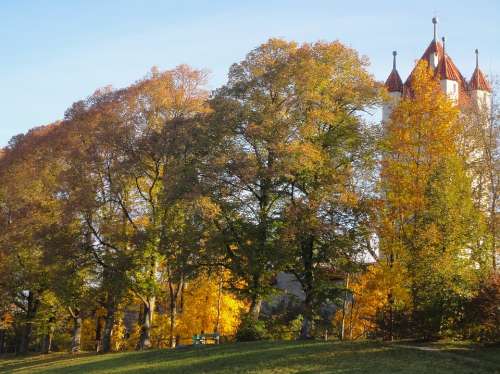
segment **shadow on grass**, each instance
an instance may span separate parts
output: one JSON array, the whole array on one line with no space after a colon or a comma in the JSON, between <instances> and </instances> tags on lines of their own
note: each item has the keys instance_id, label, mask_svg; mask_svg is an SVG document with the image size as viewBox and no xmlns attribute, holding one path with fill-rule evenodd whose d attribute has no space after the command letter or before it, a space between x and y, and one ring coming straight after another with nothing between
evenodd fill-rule
<instances>
[{"instance_id":1,"label":"shadow on grass","mask_svg":"<svg viewBox=\"0 0 500 374\"><path fill-rule=\"evenodd\" d=\"M66 356L53 361L53 366L49 367L50 363L47 359L33 363L31 372L44 373L140 373L171 373L175 374L200 372L223 373L273 372L306 373L310 374L327 372L358 373L473 373L495 373L494 366L487 365L482 367L431 352L404 349L375 342L338 343L310 342L260 342L258 343L244 343L195 348L180 351L160 350L144 352L120 353L99 356L89 355L78 361ZM29 363L16 363L16 367L26 369ZM10 370L15 369L11 365Z\"/></svg>"},{"instance_id":2,"label":"shadow on grass","mask_svg":"<svg viewBox=\"0 0 500 374\"><path fill-rule=\"evenodd\" d=\"M96 356L96 353L82 353L73 355L66 353L55 353L47 355L42 355L36 354L23 356L7 355L0 357L0 373L8 372L12 372L18 369L22 369L25 370L31 367L37 367L48 366L61 361L69 362L82 359L82 358Z\"/></svg>"}]
</instances>

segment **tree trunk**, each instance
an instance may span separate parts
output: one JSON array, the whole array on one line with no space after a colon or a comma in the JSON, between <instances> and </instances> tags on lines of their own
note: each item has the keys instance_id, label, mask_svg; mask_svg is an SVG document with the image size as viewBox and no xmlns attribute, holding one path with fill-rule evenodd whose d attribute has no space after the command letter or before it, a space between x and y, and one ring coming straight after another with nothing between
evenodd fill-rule
<instances>
[{"instance_id":1,"label":"tree trunk","mask_svg":"<svg viewBox=\"0 0 500 374\"><path fill-rule=\"evenodd\" d=\"M143 315L140 336L137 348L140 350L148 349L152 347L151 338L151 331L154 314L155 304L156 300L156 296L154 294L141 298L143 301ZM149 278L153 283L155 280L158 264L155 256L153 256L150 263Z\"/></svg>"},{"instance_id":2,"label":"tree trunk","mask_svg":"<svg viewBox=\"0 0 500 374\"><path fill-rule=\"evenodd\" d=\"M48 322L47 330L43 336L42 338L41 351L42 354L47 354L51 352L52 345L52 341L55 328L55 317L50 317L49 321Z\"/></svg>"},{"instance_id":3,"label":"tree trunk","mask_svg":"<svg viewBox=\"0 0 500 374\"><path fill-rule=\"evenodd\" d=\"M28 353L30 341L31 341L32 327L33 329L32 323L37 311L39 302L32 291L28 291L27 302L26 317L26 321L22 329L20 342L19 347L18 354L24 354Z\"/></svg>"},{"instance_id":4,"label":"tree trunk","mask_svg":"<svg viewBox=\"0 0 500 374\"><path fill-rule=\"evenodd\" d=\"M392 292L389 292L388 296L389 310L389 340L392 341L394 340L394 330L393 332L394 324L394 315L393 310L394 300Z\"/></svg>"},{"instance_id":5,"label":"tree trunk","mask_svg":"<svg viewBox=\"0 0 500 374\"><path fill-rule=\"evenodd\" d=\"M249 315L250 315L252 319L257 320L259 319L262 303L262 298L257 295L252 298L252 299L249 311Z\"/></svg>"},{"instance_id":6,"label":"tree trunk","mask_svg":"<svg viewBox=\"0 0 500 374\"><path fill-rule=\"evenodd\" d=\"M49 332L46 332L42 337L40 354L48 354L50 350L51 340L51 338Z\"/></svg>"},{"instance_id":7,"label":"tree trunk","mask_svg":"<svg viewBox=\"0 0 500 374\"><path fill-rule=\"evenodd\" d=\"M309 235L301 242L302 261L304 269L304 272L301 284L305 294L304 305L304 312L302 324L299 338L302 340L312 339L313 321L314 314L313 307L313 292L314 288L313 263L314 239L313 235Z\"/></svg>"},{"instance_id":8,"label":"tree trunk","mask_svg":"<svg viewBox=\"0 0 500 374\"><path fill-rule=\"evenodd\" d=\"M115 305L111 304L108 304L107 313L105 319L102 340L102 352L107 353L111 351L111 345L113 328L115 323Z\"/></svg>"},{"instance_id":9,"label":"tree trunk","mask_svg":"<svg viewBox=\"0 0 500 374\"><path fill-rule=\"evenodd\" d=\"M177 343L175 336L175 329L177 314L177 301L180 293L184 287L184 277L181 275L179 283L175 288L173 281L169 280L168 285L169 283L169 294L170 298L169 309L170 316L169 337L169 344L170 348L175 348Z\"/></svg>"},{"instance_id":10,"label":"tree trunk","mask_svg":"<svg viewBox=\"0 0 500 374\"><path fill-rule=\"evenodd\" d=\"M155 303L155 297L151 297L143 303L143 315L141 329L140 337L137 348L140 350L148 349L152 347L151 340L151 330L154 313Z\"/></svg>"},{"instance_id":11,"label":"tree trunk","mask_svg":"<svg viewBox=\"0 0 500 374\"><path fill-rule=\"evenodd\" d=\"M394 336L393 325L394 320L393 311L394 300L392 290L389 290L387 297L389 305L389 341L393 341ZM392 270L394 263L394 255L391 251L389 259L389 265ZM413 299L415 299L414 291L413 294Z\"/></svg>"},{"instance_id":12,"label":"tree trunk","mask_svg":"<svg viewBox=\"0 0 500 374\"><path fill-rule=\"evenodd\" d=\"M75 309L75 312L70 309L70 313L72 317L73 321L73 325L71 345L71 352L74 353L79 353L81 348L81 338L82 320L81 313L79 309Z\"/></svg>"},{"instance_id":13,"label":"tree trunk","mask_svg":"<svg viewBox=\"0 0 500 374\"><path fill-rule=\"evenodd\" d=\"M342 312L341 329L341 334L340 338L341 340L345 340L345 324L348 301L347 300L348 296L349 278L349 274L347 274L346 277L345 284L345 288L343 304Z\"/></svg>"},{"instance_id":14,"label":"tree trunk","mask_svg":"<svg viewBox=\"0 0 500 374\"><path fill-rule=\"evenodd\" d=\"M100 316L96 316L95 336L95 349L97 353L103 352L102 351L102 317Z\"/></svg>"},{"instance_id":15,"label":"tree trunk","mask_svg":"<svg viewBox=\"0 0 500 374\"><path fill-rule=\"evenodd\" d=\"M222 269L219 278L218 290L217 301L217 310L216 321L215 332L218 333L220 332L220 322L221 308L222 290L223 276L223 272Z\"/></svg>"},{"instance_id":16,"label":"tree trunk","mask_svg":"<svg viewBox=\"0 0 500 374\"><path fill-rule=\"evenodd\" d=\"M351 304L349 316L349 339L352 340L353 340L353 325L354 321L353 320L353 316L355 305L355 300L354 295L351 295Z\"/></svg>"},{"instance_id":17,"label":"tree trunk","mask_svg":"<svg viewBox=\"0 0 500 374\"><path fill-rule=\"evenodd\" d=\"M31 322L26 322L23 327L21 333L20 342L19 347L18 354L25 354L28 352L30 340L31 338L32 326Z\"/></svg>"},{"instance_id":18,"label":"tree trunk","mask_svg":"<svg viewBox=\"0 0 500 374\"><path fill-rule=\"evenodd\" d=\"M176 320L176 316L177 312L176 307L176 300L171 300L170 305L170 319L169 340L169 344L170 348L175 348L176 344L176 340L174 335Z\"/></svg>"},{"instance_id":19,"label":"tree trunk","mask_svg":"<svg viewBox=\"0 0 500 374\"><path fill-rule=\"evenodd\" d=\"M5 339L6 334L6 330L2 329L0 329L0 354L2 354L4 353Z\"/></svg>"},{"instance_id":20,"label":"tree trunk","mask_svg":"<svg viewBox=\"0 0 500 374\"><path fill-rule=\"evenodd\" d=\"M312 339L313 319L313 314L312 297L310 292L306 292L304 303L304 310L303 319L301 327L299 339L303 340L307 340Z\"/></svg>"}]
</instances>

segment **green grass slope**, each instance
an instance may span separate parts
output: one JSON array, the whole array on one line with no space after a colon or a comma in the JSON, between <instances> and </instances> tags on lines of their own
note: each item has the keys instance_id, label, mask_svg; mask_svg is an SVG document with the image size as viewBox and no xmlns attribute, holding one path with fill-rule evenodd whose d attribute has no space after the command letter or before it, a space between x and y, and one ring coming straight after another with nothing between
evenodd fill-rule
<instances>
[{"instance_id":1,"label":"green grass slope","mask_svg":"<svg viewBox=\"0 0 500 374\"><path fill-rule=\"evenodd\" d=\"M66 354L52 354L48 356L34 356L22 358L8 357L0 358L0 373L131 373L287 373L451 373L455 374L468 373L500 373L500 348L475 348L471 346L425 346L386 344L375 342L356 342L352 343L330 342L254 342L173 350L156 350L144 352L129 352L104 355L84 354L73 356Z\"/></svg>"}]
</instances>

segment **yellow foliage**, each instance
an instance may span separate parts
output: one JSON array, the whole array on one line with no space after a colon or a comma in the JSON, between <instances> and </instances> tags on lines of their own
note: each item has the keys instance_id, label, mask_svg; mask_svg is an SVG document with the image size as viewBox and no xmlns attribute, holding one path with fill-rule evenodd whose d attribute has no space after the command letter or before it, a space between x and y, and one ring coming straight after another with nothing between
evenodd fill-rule
<instances>
[{"instance_id":1,"label":"yellow foliage","mask_svg":"<svg viewBox=\"0 0 500 374\"><path fill-rule=\"evenodd\" d=\"M176 335L183 337L190 337L194 334L202 332L209 333L215 332L217 327L217 323L219 292L220 290L220 298L219 333L223 336L229 336L234 335L240 322L239 316L241 308L245 308L245 304L233 295L220 288L220 280L215 276L210 276L203 275L198 278L187 285L184 295L184 303L182 312L179 316L176 328Z\"/></svg>"},{"instance_id":2,"label":"yellow foliage","mask_svg":"<svg viewBox=\"0 0 500 374\"><path fill-rule=\"evenodd\" d=\"M131 331L129 332L128 337L125 342L125 344L124 349L129 350L135 350L137 347L139 341L140 335L140 329L138 325L134 325ZM159 345L155 345L153 346L157 346Z\"/></svg>"},{"instance_id":3,"label":"yellow foliage","mask_svg":"<svg viewBox=\"0 0 500 374\"><path fill-rule=\"evenodd\" d=\"M126 338L126 328L121 317L116 322L113 327L112 333L111 346L113 351L120 351L126 349L128 346L128 342Z\"/></svg>"},{"instance_id":4,"label":"yellow foliage","mask_svg":"<svg viewBox=\"0 0 500 374\"><path fill-rule=\"evenodd\" d=\"M82 321L81 338L81 347L82 351L94 351L96 342L95 341L96 322L94 318L87 318Z\"/></svg>"},{"instance_id":5,"label":"yellow foliage","mask_svg":"<svg viewBox=\"0 0 500 374\"><path fill-rule=\"evenodd\" d=\"M391 267L380 264L376 264L369 266L365 272L353 276L349 288L353 295L352 301L347 302L345 324L346 338L355 339L363 337L368 333L376 328L376 319L378 312L387 306L389 292L393 295L396 303L395 307L400 308L408 306L412 302L405 286L406 276L403 269L396 264ZM340 326L343 315L343 310L339 309L334 317L334 324Z\"/></svg>"},{"instance_id":6,"label":"yellow foliage","mask_svg":"<svg viewBox=\"0 0 500 374\"><path fill-rule=\"evenodd\" d=\"M412 95L403 99L394 110L386 129L385 141L387 148L390 152L383 161L382 176L383 184L387 194L386 199L392 209L393 218L402 219L407 219L423 209L425 204L425 190L431 175L444 158L456 156L457 152L456 147L459 133L458 110L442 92L439 83L433 76L426 62L420 62L415 69L412 81Z\"/></svg>"}]
</instances>

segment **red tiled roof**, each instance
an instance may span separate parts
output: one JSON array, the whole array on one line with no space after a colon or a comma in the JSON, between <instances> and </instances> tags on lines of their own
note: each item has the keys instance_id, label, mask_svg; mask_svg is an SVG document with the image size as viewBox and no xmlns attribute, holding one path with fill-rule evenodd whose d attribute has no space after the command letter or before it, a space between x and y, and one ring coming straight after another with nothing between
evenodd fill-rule
<instances>
[{"instance_id":1,"label":"red tiled roof","mask_svg":"<svg viewBox=\"0 0 500 374\"><path fill-rule=\"evenodd\" d=\"M449 56L445 55L443 45L438 41L432 40L422 56L419 60L424 60L429 63L430 57L432 53L437 53L439 62L437 67L435 70L435 74L438 79L448 79L457 81L459 84L459 105L466 105L468 102L467 83L454 63ZM404 84L404 94L410 96L412 95L412 91L411 87L415 69L414 67Z\"/></svg>"},{"instance_id":2,"label":"red tiled roof","mask_svg":"<svg viewBox=\"0 0 500 374\"><path fill-rule=\"evenodd\" d=\"M420 59L430 63L432 54L437 54L438 60L438 65L434 71L435 77L439 80L453 80L458 82L459 90L458 104L460 107L470 105L470 91L475 90L481 90L491 92L491 86L482 72L477 65L470 82L467 82L451 58L445 54L443 44L434 38L430 43L423 54ZM404 96L412 97L412 82L414 75L415 67L411 72L406 80L403 84L395 67L385 82L385 85L389 92L402 92ZM476 49L476 54L479 52ZM434 31L436 36L436 29Z\"/></svg>"},{"instance_id":3,"label":"red tiled roof","mask_svg":"<svg viewBox=\"0 0 500 374\"><path fill-rule=\"evenodd\" d=\"M442 45L439 41L433 40L431 42L424 53L420 59L425 60L429 62L430 56L433 52L438 54L438 59L441 60L443 56L443 47Z\"/></svg>"},{"instance_id":4,"label":"red tiled roof","mask_svg":"<svg viewBox=\"0 0 500 374\"><path fill-rule=\"evenodd\" d=\"M472 90L480 90L490 92L492 91L491 87L479 67L476 67L469 84L469 89Z\"/></svg>"},{"instance_id":5,"label":"red tiled roof","mask_svg":"<svg viewBox=\"0 0 500 374\"><path fill-rule=\"evenodd\" d=\"M435 71L436 77L440 80L452 80L457 81L459 85L459 89L458 102L459 106L466 106L469 102L469 98L466 79L462 75L457 67L452 60L448 55L444 55L443 59L439 62L438 66Z\"/></svg>"},{"instance_id":6,"label":"red tiled roof","mask_svg":"<svg viewBox=\"0 0 500 374\"><path fill-rule=\"evenodd\" d=\"M443 48L442 44L438 41L434 40L432 40L422 56L421 56L420 60L424 60L428 63L430 62L430 58L431 54L436 53L438 54L438 61L441 61L443 57ZM404 84L405 89L411 90L411 83L414 73L416 66L415 67L410 74Z\"/></svg>"},{"instance_id":7,"label":"red tiled roof","mask_svg":"<svg viewBox=\"0 0 500 374\"><path fill-rule=\"evenodd\" d=\"M449 56L445 55L440 61L436 69L436 76L441 80L452 80L456 81L460 83L465 81L458 69L452 60Z\"/></svg>"},{"instance_id":8,"label":"red tiled roof","mask_svg":"<svg viewBox=\"0 0 500 374\"><path fill-rule=\"evenodd\" d=\"M403 92L403 83L401 79L399 74L396 69L393 69L390 74L385 83L385 86L389 92Z\"/></svg>"}]
</instances>

